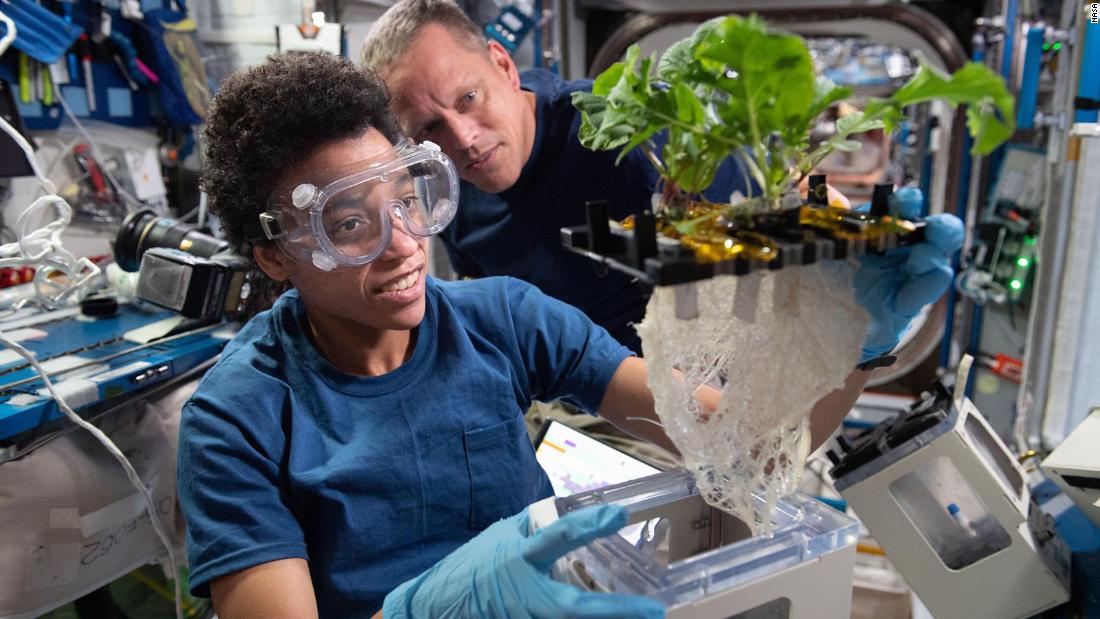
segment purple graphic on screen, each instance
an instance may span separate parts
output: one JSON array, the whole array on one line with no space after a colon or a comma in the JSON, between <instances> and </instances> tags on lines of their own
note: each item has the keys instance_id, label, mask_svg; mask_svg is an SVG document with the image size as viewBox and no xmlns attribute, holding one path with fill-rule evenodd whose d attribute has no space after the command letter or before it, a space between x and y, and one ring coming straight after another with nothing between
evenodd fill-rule
<instances>
[{"instance_id":1,"label":"purple graphic on screen","mask_svg":"<svg viewBox=\"0 0 1100 619\"><path fill-rule=\"evenodd\" d=\"M596 481L590 481L587 483L580 483L566 476L562 481L563 488L568 491L570 495L597 489L607 486L609 484Z\"/></svg>"}]
</instances>

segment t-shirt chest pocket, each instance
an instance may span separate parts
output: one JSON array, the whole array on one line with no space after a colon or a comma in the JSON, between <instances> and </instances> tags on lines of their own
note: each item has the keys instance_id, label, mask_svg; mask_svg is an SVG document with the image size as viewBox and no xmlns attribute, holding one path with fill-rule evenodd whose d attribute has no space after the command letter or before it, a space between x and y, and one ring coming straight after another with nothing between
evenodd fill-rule
<instances>
[{"instance_id":1,"label":"t-shirt chest pocket","mask_svg":"<svg viewBox=\"0 0 1100 619\"><path fill-rule=\"evenodd\" d=\"M464 440L471 491L470 528L481 530L500 519L513 515L526 507L535 490L531 485L539 479L531 473L532 463L538 472L538 465L533 456L523 417L517 414L514 418L488 427L464 431Z\"/></svg>"}]
</instances>

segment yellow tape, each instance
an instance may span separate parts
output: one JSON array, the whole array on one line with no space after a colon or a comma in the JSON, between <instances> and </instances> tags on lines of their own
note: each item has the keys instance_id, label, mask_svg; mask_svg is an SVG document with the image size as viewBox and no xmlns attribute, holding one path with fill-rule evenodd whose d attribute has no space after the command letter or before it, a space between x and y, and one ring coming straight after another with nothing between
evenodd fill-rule
<instances>
[{"instance_id":1,"label":"yellow tape","mask_svg":"<svg viewBox=\"0 0 1100 619\"><path fill-rule=\"evenodd\" d=\"M1070 136L1067 143L1066 160L1075 162L1079 160L1080 152L1081 140L1079 136Z\"/></svg>"}]
</instances>

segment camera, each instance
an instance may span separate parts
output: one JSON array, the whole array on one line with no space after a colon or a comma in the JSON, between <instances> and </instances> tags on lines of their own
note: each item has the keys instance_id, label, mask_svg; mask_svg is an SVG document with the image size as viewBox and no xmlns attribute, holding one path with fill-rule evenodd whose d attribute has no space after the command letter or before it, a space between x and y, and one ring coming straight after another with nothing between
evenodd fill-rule
<instances>
[{"instance_id":1,"label":"camera","mask_svg":"<svg viewBox=\"0 0 1100 619\"><path fill-rule=\"evenodd\" d=\"M247 278L249 264L244 258L231 254L205 258L189 254L178 249L157 247L145 252L141 260L136 295L141 299L180 313L186 317L201 320L208 320L237 314L241 304L248 297Z\"/></svg>"},{"instance_id":2,"label":"camera","mask_svg":"<svg viewBox=\"0 0 1100 619\"><path fill-rule=\"evenodd\" d=\"M116 263L125 271L139 273L135 296L143 300L177 312L188 318L207 321L224 318L243 319L260 310L281 291L282 285L271 281L245 257L236 252L228 242L205 233L195 226L157 215L147 209L135 212L126 217L119 229L114 248Z\"/></svg>"},{"instance_id":3,"label":"camera","mask_svg":"<svg viewBox=\"0 0 1100 619\"><path fill-rule=\"evenodd\" d=\"M209 258L231 250L229 243L204 233L194 226L180 222L171 218L157 216L155 212L149 209L144 209L132 213L124 219L117 233L114 250L116 263L124 270L138 273L143 255L149 248L174 248L192 255L204 258Z\"/></svg>"}]
</instances>

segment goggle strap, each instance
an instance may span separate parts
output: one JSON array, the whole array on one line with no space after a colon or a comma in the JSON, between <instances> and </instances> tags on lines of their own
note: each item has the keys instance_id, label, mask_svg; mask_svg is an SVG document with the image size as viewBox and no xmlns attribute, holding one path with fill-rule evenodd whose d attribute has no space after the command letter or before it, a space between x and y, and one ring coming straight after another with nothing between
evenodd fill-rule
<instances>
[{"instance_id":1,"label":"goggle strap","mask_svg":"<svg viewBox=\"0 0 1100 619\"><path fill-rule=\"evenodd\" d=\"M270 211L259 214L259 219L260 225L265 233L266 238L273 240L281 236L284 232L281 220L281 213Z\"/></svg>"}]
</instances>

